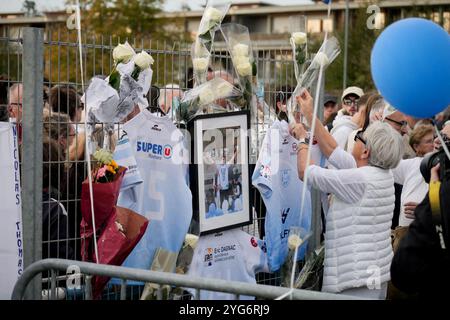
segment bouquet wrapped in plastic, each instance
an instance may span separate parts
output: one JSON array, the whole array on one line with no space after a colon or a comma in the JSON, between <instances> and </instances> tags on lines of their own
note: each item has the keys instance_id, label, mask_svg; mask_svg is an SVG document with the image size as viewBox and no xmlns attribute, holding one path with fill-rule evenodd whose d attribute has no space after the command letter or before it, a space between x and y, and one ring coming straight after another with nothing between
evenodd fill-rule
<instances>
[{"instance_id":1,"label":"bouquet wrapped in plastic","mask_svg":"<svg viewBox=\"0 0 450 320\"><path fill-rule=\"evenodd\" d=\"M304 257L306 248L307 241L311 236L312 233L307 231L303 228L299 227L291 227L290 230L288 240L288 247L289 249L287 258L281 269L282 286L286 287L290 287L294 280L294 277L292 273L294 271L295 275L296 270L293 270L294 258L297 257L297 261L298 260Z\"/></svg>"},{"instance_id":2,"label":"bouquet wrapped in plastic","mask_svg":"<svg viewBox=\"0 0 450 320\"><path fill-rule=\"evenodd\" d=\"M125 260L140 240L144 234L148 225L149 220L143 216L138 214L131 210L120 207L115 207L98 241L98 247L99 259L98 263L103 264L120 266ZM109 277L98 276L94 276L92 280L93 292L93 296L96 300L99 298L105 285L109 282Z\"/></svg>"},{"instance_id":3,"label":"bouquet wrapped in plastic","mask_svg":"<svg viewBox=\"0 0 450 320\"><path fill-rule=\"evenodd\" d=\"M98 161L96 167L93 171L93 184L92 182L94 204L93 202L95 221L92 220L91 202L89 188L89 183L88 178L82 183L81 202L82 219L81 224L81 257L83 261L93 261L94 257L93 252L93 247L94 223L97 234L103 229L104 225L113 213L115 205L117 201L122 181L125 174L126 168L118 166L112 158L112 154L108 151L104 150L99 150L94 154L94 158Z\"/></svg>"},{"instance_id":4,"label":"bouquet wrapped in plastic","mask_svg":"<svg viewBox=\"0 0 450 320\"><path fill-rule=\"evenodd\" d=\"M292 49L294 61L294 66L295 76L298 82L300 82L303 71L304 66L307 58L307 43L306 20L306 16L293 16L289 18L289 24L292 30L290 40L290 42Z\"/></svg>"},{"instance_id":5,"label":"bouquet wrapped in plastic","mask_svg":"<svg viewBox=\"0 0 450 320\"><path fill-rule=\"evenodd\" d=\"M249 31L247 27L239 24L229 23L222 25L221 29L231 56L232 62L239 79L239 83L243 94L243 104L242 108L245 109L252 110L252 104L256 103L256 99L253 99L253 87L257 85L257 69L256 60L254 59L252 45L249 34Z\"/></svg>"},{"instance_id":6,"label":"bouquet wrapped in plastic","mask_svg":"<svg viewBox=\"0 0 450 320\"><path fill-rule=\"evenodd\" d=\"M197 38L193 45L192 44L191 54L193 66L193 74L195 82L195 86L201 85L206 82L209 63L211 54L206 48L204 44Z\"/></svg>"},{"instance_id":7,"label":"bouquet wrapped in plastic","mask_svg":"<svg viewBox=\"0 0 450 320\"><path fill-rule=\"evenodd\" d=\"M292 95L287 104L287 107L290 119L293 119L293 113L297 107L297 104L295 100L297 96L301 94L303 90L310 88L313 83L317 81L321 67L325 71L328 66L333 62L340 53L340 46L338 41L335 37L331 37L324 42L314 57L306 70L302 75L300 80L297 85Z\"/></svg>"},{"instance_id":8,"label":"bouquet wrapped in plastic","mask_svg":"<svg viewBox=\"0 0 450 320\"><path fill-rule=\"evenodd\" d=\"M242 96L241 91L227 81L221 78L215 78L209 81L208 81L201 85L190 90L185 93L180 105L181 118L186 122L193 118L195 115L203 113L224 112L228 111L218 103L226 99L234 99Z\"/></svg>"},{"instance_id":9,"label":"bouquet wrapped in plastic","mask_svg":"<svg viewBox=\"0 0 450 320\"><path fill-rule=\"evenodd\" d=\"M88 120L87 136L90 137L94 129L96 123L105 123L104 129L106 134L103 144L103 149L109 149L109 138L112 133L113 127L113 123L122 121L128 114L134 110L136 104L142 109L147 107L148 103L145 97L151 85L152 73L151 65L154 61L152 57L145 51L136 54L133 48L127 42L124 44L120 44L113 50L114 68L109 76L105 79L95 77L91 79L90 83L82 99L86 107ZM91 153L95 150L90 150Z\"/></svg>"},{"instance_id":10,"label":"bouquet wrapped in plastic","mask_svg":"<svg viewBox=\"0 0 450 320\"><path fill-rule=\"evenodd\" d=\"M219 29L223 19L228 11L231 3L231 1L219 1L209 0L206 6L199 26L198 33L198 38L204 45L207 51L211 51L213 41L215 32Z\"/></svg>"}]
</instances>

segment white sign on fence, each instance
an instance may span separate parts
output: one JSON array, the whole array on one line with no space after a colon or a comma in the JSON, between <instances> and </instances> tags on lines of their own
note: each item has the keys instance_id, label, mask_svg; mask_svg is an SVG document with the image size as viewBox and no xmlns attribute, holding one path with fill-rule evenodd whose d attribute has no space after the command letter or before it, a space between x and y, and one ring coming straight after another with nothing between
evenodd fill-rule
<instances>
[{"instance_id":1,"label":"white sign on fence","mask_svg":"<svg viewBox=\"0 0 450 320\"><path fill-rule=\"evenodd\" d=\"M0 228L0 299L10 299L14 285L19 277L22 273L24 256L23 251L22 226L22 220L20 184L19 151L16 126L12 123L0 122Z\"/></svg>"}]
</instances>

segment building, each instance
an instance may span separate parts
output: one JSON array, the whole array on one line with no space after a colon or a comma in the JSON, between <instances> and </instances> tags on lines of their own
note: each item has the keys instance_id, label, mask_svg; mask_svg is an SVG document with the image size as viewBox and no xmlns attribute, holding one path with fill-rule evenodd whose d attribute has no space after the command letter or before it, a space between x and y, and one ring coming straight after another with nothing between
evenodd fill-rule
<instances>
[{"instance_id":1,"label":"building","mask_svg":"<svg viewBox=\"0 0 450 320\"><path fill-rule=\"evenodd\" d=\"M332 0L330 18L327 13L328 6L320 1L312 1L306 4L290 6L278 6L269 4L265 1L257 1L243 0L241 1L234 1L223 23L232 22L243 24L248 27L252 38L261 49L271 49L278 48L286 49L290 48L286 34L291 32L291 26L298 25L295 16L304 15L307 19L306 31L312 36L322 34L326 31L331 32L344 29L346 0ZM376 28L381 28L391 22L405 17L409 9L415 7L420 12L431 12L433 20L443 26L446 30L450 31L450 0L393 0L391 1L378 1L380 12L375 17ZM195 36L199 26L203 11L180 11L161 14L165 17L184 19L184 31ZM368 6L367 1L361 0L349 1L350 20L355 11ZM372 11L366 15L370 16L374 12Z\"/></svg>"}]
</instances>

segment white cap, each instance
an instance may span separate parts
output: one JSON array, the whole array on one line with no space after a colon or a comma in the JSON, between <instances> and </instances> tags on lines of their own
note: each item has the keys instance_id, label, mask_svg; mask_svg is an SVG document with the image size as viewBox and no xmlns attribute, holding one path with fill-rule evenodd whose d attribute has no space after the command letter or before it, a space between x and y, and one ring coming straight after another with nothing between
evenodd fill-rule
<instances>
[{"instance_id":1,"label":"white cap","mask_svg":"<svg viewBox=\"0 0 450 320\"><path fill-rule=\"evenodd\" d=\"M360 96L364 95L364 91L360 88L355 86L351 86L351 87L346 88L343 93L341 99L343 100L347 95L352 94L359 96L357 97L362 97Z\"/></svg>"}]
</instances>

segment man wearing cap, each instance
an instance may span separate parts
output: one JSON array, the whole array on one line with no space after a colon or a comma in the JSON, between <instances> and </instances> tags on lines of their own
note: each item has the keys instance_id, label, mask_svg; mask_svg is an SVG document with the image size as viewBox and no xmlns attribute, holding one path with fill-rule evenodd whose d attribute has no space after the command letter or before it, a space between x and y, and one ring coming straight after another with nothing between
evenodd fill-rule
<instances>
[{"instance_id":1,"label":"man wearing cap","mask_svg":"<svg viewBox=\"0 0 450 320\"><path fill-rule=\"evenodd\" d=\"M323 119L322 123L328 127L329 131L331 130L332 126L332 122L335 118L331 118L336 115L337 109L337 101L336 97L328 94L325 94L324 100Z\"/></svg>"},{"instance_id":2,"label":"man wearing cap","mask_svg":"<svg viewBox=\"0 0 450 320\"><path fill-rule=\"evenodd\" d=\"M346 147L349 135L354 131L359 128L358 122L351 118L357 113L358 109L358 104L360 97L365 94L362 89L357 87L350 87L345 89L342 96L342 109L338 113L335 120L333 122L333 128L330 132L337 143L342 149L346 150Z\"/></svg>"},{"instance_id":3,"label":"man wearing cap","mask_svg":"<svg viewBox=\"0 0 450 320\"><path fill-rule=\"evenodd\" d=\"M342 108L339 112L338 115L346 115L353 116L358 110L358 103L361 96L364 95L364 91L360 88L355 86L352 86L345 89L342 95Z\"/></svg>"}]
</instances>

